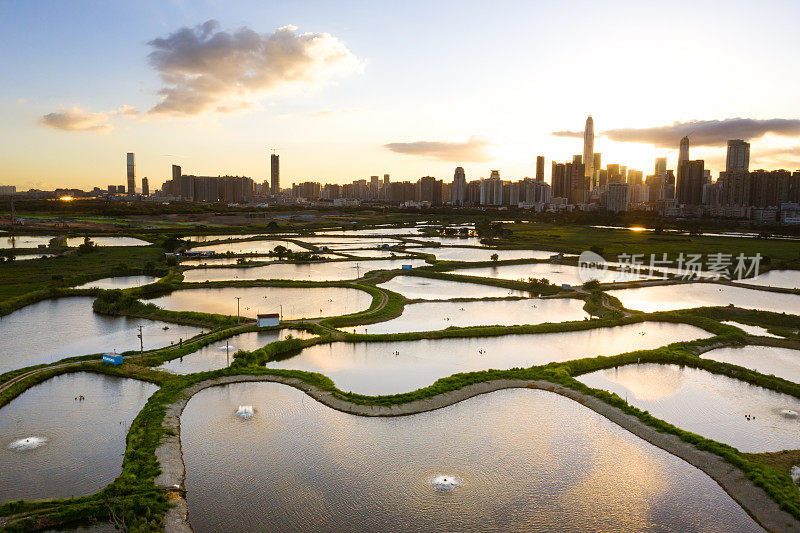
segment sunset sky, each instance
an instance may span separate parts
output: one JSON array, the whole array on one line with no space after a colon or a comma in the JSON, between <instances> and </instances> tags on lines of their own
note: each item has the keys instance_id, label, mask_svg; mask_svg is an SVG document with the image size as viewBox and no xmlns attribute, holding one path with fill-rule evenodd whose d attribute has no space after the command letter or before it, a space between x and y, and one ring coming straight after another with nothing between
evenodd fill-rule
<instances>
[{"instance_id":1,"label":"sunset sky","mask_svg":"<svg viewBox=\"0 0 800 533\"><path fill-rule=\"evenodd\" d=\"M694 1L388 2L149 1L111 2L0 0L1 61L4 72L0 92L0 183L22 188L91 187L125 183L125 152L136 152L137 180L146 175L155 188L167 178L172 164L181 164L185 173L246 175L264 181L270 148L280 153L282 185L309 180L341 183L388 172L395 181L431 175L450 181L455 165L465 166L468 179L486 177L496 168L505 180L534 175L536 155L546 155L548 180L550 160L564 161L582 152L581 132L587 115L593 115L596 132L595 151L602 152L604 165L612 161L652 173L655 157L666 156L674 169L680 136L690 135L692 159L704 158L715 175L724 164L724 141L730 137L751 140L751 168L800 168L800 74L796 33L800 1Z\"/></svg>"}]
</instances>

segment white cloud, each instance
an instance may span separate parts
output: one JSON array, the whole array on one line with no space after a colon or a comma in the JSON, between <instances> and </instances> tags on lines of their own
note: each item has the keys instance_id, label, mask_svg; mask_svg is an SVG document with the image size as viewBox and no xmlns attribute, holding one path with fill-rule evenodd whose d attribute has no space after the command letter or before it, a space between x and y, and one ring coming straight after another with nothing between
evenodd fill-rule
<instances>
[{"instance_id":1,"label":"white cloud","mask_svg":"<svg viewBox=\"0 0 800 533\"><path fill-rule=\"evenodd\" d=\"M272 33L261 34L244 27L232 32L220 31L218 21L210 20L193 28L184 27L163 38L154 39L148 43L154 50L148 56L150 63L160 73L164 86L159 92L163 99L148 112L154 114L181 116L202 114L209 111L228 112L238 110L253 101L294 85L318 85L337 77L360 71L364 63L354 56L341 41L327 33L298 33L295 26L285 26Z\"/></svg>"},{"instance_id":2,"label":"white cloud","mask_svg":"<svg viewBox=\"0 0 800 533\"><path fill-rule=\"evenodd\" d=\"M482 162L489 161L493 158L486 151L491 143L487 140L472 136L467 142L421 141L402 143L390 143L383 146L394 152L403 154L424 156L451 162Z\"/></svg>"},{"instance_id":3,"label":"white cloud","mask_svg":"<svg viewBox=\"0 0 800 533\"><path fill-rule=\"evenodd\" d=\"M100 112L96 113L87 112L75 106L68 110L62 109L57 112L50 113L41 117L40 122L47 127L65 131L95 131L103 133L111 131L112 127L108 122L108 114Z\"/></svg>"},{"instance_id":4,"label":"white cloud","mask_svg":"<svg viewBox=\"0 0 800 533\"><path fill-rule=\"evenodd\" d=\"M138 116L139 112L136 108L128 105L121 105L117 111L113 112L113 114L117 114L128 117L133 117Z\"/></svg>"}]
</instances>

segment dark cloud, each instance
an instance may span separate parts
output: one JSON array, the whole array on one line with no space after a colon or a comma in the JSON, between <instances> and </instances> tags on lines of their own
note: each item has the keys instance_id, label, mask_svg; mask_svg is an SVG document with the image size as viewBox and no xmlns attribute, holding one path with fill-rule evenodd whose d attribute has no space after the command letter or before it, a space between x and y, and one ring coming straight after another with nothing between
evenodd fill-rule
<instances>
[{"instance_id":1,"label":"dark cloud","mask_svg":"<svg viewBox=\"0 0 800 533\"><path fill-rule=\"evenodd\" d=\"M93 113L85 111L76 106L71 109L50 113L41 117L40 123L51 128L66 131L86 131L107 132L113 128L108 122L109 118L106 113Z\"/></svg>"},{"instance_id":2,"label":"dark cloud","mask_svg":"<svg viewBox=\"0 0 800 533\"><path fill-rule=\"evenodd\" d=\"M232 32L220 31L218 21L210 20L193 28L184 27L165 37L152 40L148 44L154 49L148 56L149 62L159 73L165 85L159 92L163 100L150 110L150 114L195 115L208 111L229 112L248 106L253 99L297 83L318 84L338 75L348 74L361 69L362 63L337 38L325 33L298 33L295 26L285 26L272 33L260 34L246 27Z\"/></svg>"},{"instance_id":3,"label":"dark cloud","mask_svg":"<svg viewBox=\"0 0 800 533\"><path fill-rule=\"evenodd\" d=\"M768 133L785 136L800 136L800 119L760 119L732 118L720 120L700 120L685 122L676 122L671 125L647 128L626 128L603 131L601 135L618 142L633 142L651 144L660 148L677 148L682 137L688 136L692 146L724 146L729 139L749 140L761 137ZM553 136L582 138L584 132L568 131L553 132Z\"/></svg>"},{"instance_id":4,"label":"dark cloud","mask_svg":"<svg viewBox=\"0 0 800 533\"><path fill-rule=\"evenodd\" d=\"M488 161L492 159L486 152L491 143L487 140L472 136L468 141L464 142L420 141L405 143L390 143L383 146L394 152L403 154L424 156L447 161L480 162Z\"/></svg>"}]
</instances>

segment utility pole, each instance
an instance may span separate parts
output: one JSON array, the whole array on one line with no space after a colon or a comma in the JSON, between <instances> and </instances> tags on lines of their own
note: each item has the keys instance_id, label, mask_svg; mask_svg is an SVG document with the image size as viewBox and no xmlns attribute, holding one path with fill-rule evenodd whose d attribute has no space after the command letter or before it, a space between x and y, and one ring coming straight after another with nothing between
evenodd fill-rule
<instances>
[{"instance_id":1,"label":"utility pole","mask_svg":"<svg viewBox=\"0 0 800 533\"><path fill-rule=\"evenodd\" d=\"M237 301L237 324L239 323L240 311L240 297L235 297L235 298Z\"/></svg>"},{"instance_id":2,"label":"utility pole","mask_svg":"<svg viewBox=\"0 0 800 533\"><path fill-rule=\"evenodd\" d=\"M141 325L138 326L139 332L139 334L137 335L140 340L140 354L143 353L143 332L142 334L143 326Z\"/></svg>"},{"instance_id":3,"label":"utility pole","mask_svg":"<svg viewBox=\"0 0 800 533\"><path fill-rule=\"evenodd\" d=\"M360 268L358 263L356 263L357 275L357 279L360 278Z\"/></svg>"}]
</instances>

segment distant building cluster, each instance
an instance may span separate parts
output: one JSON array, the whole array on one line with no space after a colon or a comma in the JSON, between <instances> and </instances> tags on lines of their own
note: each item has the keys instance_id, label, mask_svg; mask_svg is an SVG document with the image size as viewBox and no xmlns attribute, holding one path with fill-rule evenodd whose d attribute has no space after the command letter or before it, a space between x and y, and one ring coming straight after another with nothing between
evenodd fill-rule
<instances>
[{"instance_id":1,"label":"distant building cluster","mask_svg":"<svg viewBox=\"0 0 800 533\"><path fill-rule=\"evenodd\" d=\"M676 170L667 169L667 157L656 158L653 174L645 176L644 172L611 162L603 168L601 154L594 152L594 123L590 115L586 121L583 136L583 153L574 155L571 161L562 162L552 161L550 183L545 182L545 156L537 155L534 178L503 180L499 170L491 170L488 178L468 180L463 166L456 167L451 183L428 175L413 181L390 181L390 174L376 175L346 184L335 184L305 181L281 189L279 156L273 149L268 160L267 179L260 183L243 176L202 176L183 174L180 166L172 165L171 177L157 190L151 192L147 176L141 179L141 189L136 189L135 153L126 153L126 184L110 185L104 190L97 188L88 193L77 189L58 189L52 192L32 190L22 194L34 198L97 197L214 203L244 204L251 203L351 206L363 204L385 204L410 207L438 206L524 209L538 212L583 210L617 213L632 210L656 211L667 217L702 216L751 219L760 222L800 223L800 171L774 170L750 170L750 144L742 140L728 140L725 171L714 182L703 160L690 160L690 138L680 139ZM0 186L0 195L19 194L14 186Z\"/></svg>"},{"instance_id":2,"label":"distant building cluster","mask_svg":"<svg viewBox=\"0 0 800 533\"><path fill-rule=\"evenodd\" d=\"M252 178L235 176L199 176L182 174L181 166L172 165L172 177L163 184L158 196L167 199L211 203L221 202L226 203L246 203L252 200L255 192L254 182Z\"/></svg>"}]
</instances>

